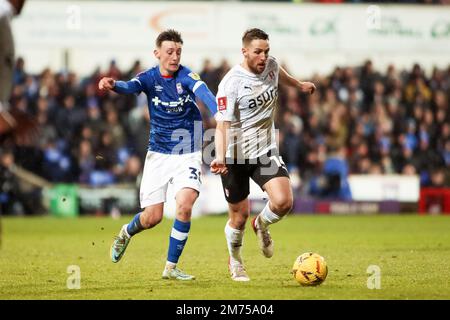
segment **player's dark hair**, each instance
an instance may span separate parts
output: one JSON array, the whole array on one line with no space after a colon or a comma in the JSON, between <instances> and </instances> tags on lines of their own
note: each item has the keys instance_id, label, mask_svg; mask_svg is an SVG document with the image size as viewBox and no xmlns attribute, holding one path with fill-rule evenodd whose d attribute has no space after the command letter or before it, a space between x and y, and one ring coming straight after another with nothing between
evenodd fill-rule
<instances>
[{"instance_id":1,"label":"player's dark hair","mask_svg":"<svg viewBox=\"0 0 450 320\"><path fill-rule=\"evenodd\" d=\"M242 41L243 45L247 45L248 44L253 40L269 40L269 36L267 33L260 29L256 28L254 28L246 30L242 38Z\"/></svg>"},{"instance_id":2,"label":"player's dark hair","mask_svg":"<svg viewBox=\"0 0 450 320\"><path fill-rule=\"evenodd\" d=\"M183 41L181 37L181 34L175 30L171 29L169 29L164 31L159 34L156 40L156 45L158 48L161 47L162 42L165 41L172 41L174 42L183 44Z\"/></svg>"}]
</instances>

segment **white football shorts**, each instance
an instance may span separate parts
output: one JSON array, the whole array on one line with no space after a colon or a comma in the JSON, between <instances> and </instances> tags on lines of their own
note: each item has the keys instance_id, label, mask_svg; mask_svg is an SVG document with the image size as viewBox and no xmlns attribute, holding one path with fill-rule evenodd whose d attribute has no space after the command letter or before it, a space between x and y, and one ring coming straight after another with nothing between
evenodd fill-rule
<instances>
[{"instance_id":1,"label":"white football shorts","mask_svg":"<svg viewBox=\"0 0 450 320\"><path fill-rule=\"evenodd\" d=\"M187 154L178 155L158 153L152 151L148 151L146 156L143 174L140 187L140 204L142 209L154 204L161 203L166 201L166 196L169 183L173 185L175 195L180 190L184 188L191 188L200 192L201 180L201 173L202 155L201 151Z\"/></svg>"}]
</instances>

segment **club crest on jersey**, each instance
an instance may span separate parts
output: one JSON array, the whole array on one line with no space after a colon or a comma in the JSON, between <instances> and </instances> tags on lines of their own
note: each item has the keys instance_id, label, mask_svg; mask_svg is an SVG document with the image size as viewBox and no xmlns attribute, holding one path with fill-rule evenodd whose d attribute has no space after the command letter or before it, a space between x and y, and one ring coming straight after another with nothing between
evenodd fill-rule
<instances>
[{"instance_id":1,"label":"club crest on jersey","mask_svg":"<svg viewBox=\"0 0 450 320\"><path fill-rule=\"evenodd\" d=\"M227 109L227 97L219 97L218 100L218 109L219 111L223 111Z\"/></svg>"},{"instance_id":2,"label":"club crest on jersey","mask_svg":"<svg viewBox=\"0 0 450 320\"><path fill-rule=\"evenodd\" d=\"M178 94L182 94L183 93L183 89L181 83L177 83L176 85L177 91Z\"/></svg>"},{"instance_id":3,"label":"club crest on jersey","mask_svg":"<svg viewBox=\"0 0 450 320\"><path fill-rule=\"evenodd\" d=\"M187 75L192 78L192 79L197 81L200 80L200 76L196 73L194 72L192 72Z\"/></svg>"},{"instance_id":4,"label":"club crest on jersey","mask_svg":"<svg viewBox=\"0 0 450 320\"><path fill-rule=\"evenodd\" d=\"M268 79L266 78L270 78L270 80L274 80L275 76L275 73L272 69L263 79L264 81Z\"/></svg>"}]
</instances>

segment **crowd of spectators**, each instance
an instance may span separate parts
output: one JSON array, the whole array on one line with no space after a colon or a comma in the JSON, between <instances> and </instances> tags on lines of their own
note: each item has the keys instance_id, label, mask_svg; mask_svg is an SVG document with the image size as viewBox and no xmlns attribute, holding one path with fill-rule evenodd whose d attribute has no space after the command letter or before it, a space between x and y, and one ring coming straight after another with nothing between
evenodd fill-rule
<instances>
[{"instance_id":1,"label":"crowd of spectators","mask_svg":"<svg viewBox=\"0 0 450 320\"><path fill-rule=\"evenodd\" d=\"M450 117L449 106L450 86L450 66L445 70L435 68L428 77L418 63L409 70L397 70L394 65L390 65L385 72L378 72L371 61L366 61L362 67L338 67L327 77L316 75L311 80L318 85L318 93L310 96L300 95L296 90L282 87L280 91L280 107L277 124L281 131L281 141L284 157L293 170L299 170L302 178L307 179L315 175L329 156L339 154L348 161L350 174L419 174L422 186L438 186L449 185L450 161Z\"/></svg>"},{"instance_id":2,"label":"crowd of spectators","mask_svg":"<svg viewBox=\"0 0 450 320\"><path fill-rule=\"evenodd\" d=\"M113 60L106 72L95 71L92 75L84 79L79 79L75 73L69 72L54 73L48 68L38 75L28 74L25 69L25 62L19 57L14 74L14 85L11 100L11 106L34 115L40 125L40 133L35 145L18 147L13 145L6 145L2 148L13 148L16 155L15 159L20 165L52 182L75 182L92 185L101 185L117 182L128 182L135 181L141 170L141 162L145 155L146 143L148 139L148 116L145 97L126 96L100 92L97 85L100 78L105 75L118 79L129 79L142 70L138 61L127 73L120 72Z\"/></svg>"},{"instance_id":3,"label":"crowd of spectators","mask_svg":"<svg viewBox=\"0 0 450 320\"><path fill-rule=\"evenodd\" d=\"M450 85L450 66L446 69L435 68L428 76L418 63L409 70L397 70L393 64L385 70L377 70L371 61L366 61L361 67L336 67L330 75L314 75L311 80L317 85L317 92L311 96L299 93L296 89L280 86L279 91L279 106L276 112L276 126L280 131L280 150L295 182L305 182L296 185L304 185L321 171L327 158L338 155L347 162L349 174L419 174L422 186L448 186L450 167L450 116L449 107ZM39 74L27 73L24 59L18 58L15 68L11 106L34 115L40 125L41 132L35 144L30 146L2 145L2 154L9 154L0 165L12 161L51 182L70 182L97 186L112 183L135 183L142 170L148 142L149 120L146 95L122 95L100 92L97 85L100 78L104 76L129 80L144 68L138 60L128 71L122 72L112 60L107 70L98 69L85 79L72 72L56 72L46 68ZM226 60L216 66L207 60L199 74L215 94L219 82L230 67ZM214 127L214 121L206 115L205 127Z\"/></svg>"},{"instance_id":4,"label":"crowd of spectators","mask_svg":"<svg viewBox=\"0 0 450 320\"><path fill-rule=\"evenodd\" d=\"M450 114L449 107L450 85L450 66L446 69L435 68L428 76L418 63L409 70L398 70L392 64L383 72L377 71L369 59L361 67L336 67L331 74L326 76L316 75L311 79L317 86L317 93L311 96L299 93L296 89L280 86L279 95L279 105L276 115L276 126L279 130L280 151L289 169L294 185L308 186L308 182L321 174L327 165L327 159L341 159L346 162L348 167L340 170L349 174L394 174L419 175L421 186L450 186ZM218 82L229 67L225 61L218 68L214 68L209 61L205 61L201 76L214 92Z\"/></svg>"}]
</instances>

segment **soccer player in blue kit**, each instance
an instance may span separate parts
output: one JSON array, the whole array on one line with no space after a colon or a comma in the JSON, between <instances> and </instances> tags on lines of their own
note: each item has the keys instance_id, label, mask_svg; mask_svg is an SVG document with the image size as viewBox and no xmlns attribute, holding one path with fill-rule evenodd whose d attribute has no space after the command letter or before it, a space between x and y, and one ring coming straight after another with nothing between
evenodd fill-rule
<instances>
[{"instance_id":1,"label":"soccer player in blue kit","mask_svg":"<svg viewBox=\"0 0 450 320\"><path fill-rule=\"evenodd\" d=\"M202 120L200 112L195 102L195 98L199 98L213 114L217 112L217 105L214 96L197 74L180 64L183 42L180 34L174 30L166 30L157 36L154 54L159 61L159 65L141 73L129 81L118 81L105 77L100 80L99 85L100 90L112 90L121 94L128 94L144 92L147 96L150 115L150 137L140 189L140 203L143 211L139 213L127 224L123 226L111 247L111 260L116 263L121 259L132 237L143 230L152 228L162 221L168 183L174 184L176 198L176 216L170 236L167 261L162 275L162 279L193 280L194 276L185 273L176 267L187 240L190 226L192 208L199 194L201 184L202 144Z\"/></svg>"}]
</instances>

